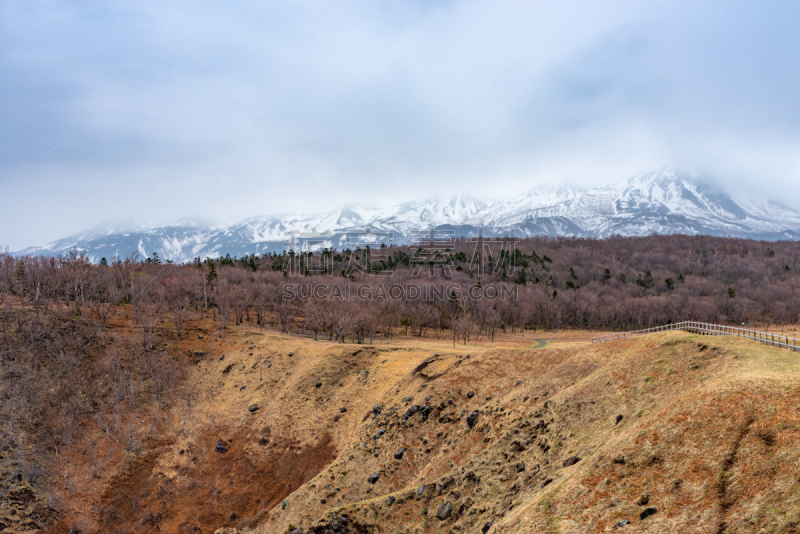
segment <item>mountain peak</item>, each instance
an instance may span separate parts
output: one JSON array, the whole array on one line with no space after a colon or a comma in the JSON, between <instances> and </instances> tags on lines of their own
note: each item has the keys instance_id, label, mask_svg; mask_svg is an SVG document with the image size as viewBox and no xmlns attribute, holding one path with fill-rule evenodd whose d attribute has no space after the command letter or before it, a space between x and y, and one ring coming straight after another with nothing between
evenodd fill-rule
<instances>
[{"instance_id":1,"label":"mountain peak","mask_svg":"<svg viewBox=\"0 0 800 534\"><path fill-rule=\"evenodd\" d=\"M766 239L800 239L800 212L752 199L742 201L676 167L665 167L641 173L617 184L585 190L570 184L543 183L507 201L491 204L464 194L403 203L386 209L350 203L337 211L303 215L292 214L252 217L223 228L209 228L207 222L200 219L183 218L167 226L156 228L140 223L134 228L112 221L41 247L17 252L35 254L59 254L76 247L87 252L90 258L125 256L134 250L147 257L157 250L162 257L176 261L228 253L232 255L282 251L289 231L309 232L313 229L326 235L326 246L340 246L352 230L369 228L393 233L396 244L405 244L415 233L433 226L449 226L459 235L472 235L479 225L499 234L513 230L519 235L537 235L603 237L611 235L642 235L675 233L725 235Z\"/></svg>"}]
</instances>

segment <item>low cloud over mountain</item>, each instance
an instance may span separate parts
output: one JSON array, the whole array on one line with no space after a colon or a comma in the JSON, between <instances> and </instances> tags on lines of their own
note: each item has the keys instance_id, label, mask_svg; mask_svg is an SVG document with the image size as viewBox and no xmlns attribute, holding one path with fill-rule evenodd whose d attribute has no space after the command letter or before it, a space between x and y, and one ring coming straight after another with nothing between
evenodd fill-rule
<instances>
[{"instance_id":1,"label":"low cloud over mountain","mask_svg":"<svg viewBox=\"0 0 800 534\"><path fill-rule=\"evenodd\" d=\"M636 176L622 183L585 190L567 186L535 189L503 202L489 203L466 196L410 202L384 209L351 204L338 211L307 215L278 215L251 217L224 228L213 227L197 221L185 219L169 225L131 229L119 224L107 224L37 247L28 248L18 253L57 254L76 248L83 250L94 260L137 252L145 257L157 252L161 258L179 262L227 254L238 256L285 250L290 231L321 234L325 246L343 248L349 246L348 233L369 230L393 236L394 244L410 243L414 234L435 227L451 231L457 236L475 236L482 227L488 235L504 235L513 231L520 236L543 234L555 236L605 237L610 235L689 234L725 235L773 240L800 238L800 213L770 201L736 198L679 170L664 168Z\"/></svg>"}]
</instances>

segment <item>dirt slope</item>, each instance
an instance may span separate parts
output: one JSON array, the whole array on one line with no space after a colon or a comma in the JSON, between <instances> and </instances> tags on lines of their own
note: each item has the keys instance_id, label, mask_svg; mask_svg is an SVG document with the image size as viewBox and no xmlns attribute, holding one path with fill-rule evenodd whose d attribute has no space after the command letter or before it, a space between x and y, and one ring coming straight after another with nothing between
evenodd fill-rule
<instances>
[{"instance_id":1,"label":"dirt slope","mask_svg":"<svg viewBox=\"0 0 800 534\"><path fill-rule=\"evenodd\" d=\"M795 532L800 519L797 448L800 371L797 355L733 338L714 338L677 332L599 346L534 351L488 350L476 354L438 353L416 365L392 364L393 373L381 372L382 359L416 360L400 351L371 357L378 381L358 385L354 394L362 404L345 428L330 420L325 426L335 433L337 458L286 499L286 509L274 506L255 532L286 532L290 525L319 532L332 524L354 531L401 532L605 532L627 519L626 530L648 532ZM331 403L321 403L320 411L338 407L337 379L323 381L317 395L331 395ZM430 407L427 419L419 411L406 417L413 405ZM479 412L472 428L466 418L475 411ZM654 507L655 513L640 520L645 509ZM383 405L379 413L368 411L372 405ZM400 460L393 457L401 447L406 449ZM373 473L379 475L374 485L368 480Z\"/></svg>"},{"instance_id":2,"label":"dirt slope","mask_svg":"<svg viewBox=\"0 0 800 534\"><path fill-rule=\"evenodd\" d=\"M800 356L739 339L674 332L601 345L555 342L542 348L449 346L443 342L344 345L235 328L223 340L203 338L186 341L201 352L187 379L186 396L157 441L131 452L131 460L110 478L86 514L86 532L223 532L284 533L296 527L306 532L607 532L626 519L622 532L797 532L800 519L798 396L800 392ZM650 507L657 511L643 520L639 516Z\"/></svg>"}]
</instances>

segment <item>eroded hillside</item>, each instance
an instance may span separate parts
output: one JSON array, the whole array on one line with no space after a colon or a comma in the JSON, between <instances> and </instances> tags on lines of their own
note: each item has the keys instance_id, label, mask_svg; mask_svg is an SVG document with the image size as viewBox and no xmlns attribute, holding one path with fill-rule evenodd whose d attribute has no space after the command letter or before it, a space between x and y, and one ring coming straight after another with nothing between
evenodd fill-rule
<instances>
[{"instance_id":1,"label":"eroded hillside","mask_svg":"<svg viewBox=\"0 0 800 534\"><path fill-rule=\"evenodd\" d=\"M284 534L294 528L307 532L603 532L617 530L642 532L797 532L800 519L798 400L800 381L798 355L742 339L673 332L600 345L559 340L549 344L533 340L454 346L442 340L401 340L366 346L318 341L233 326L224 337L193 330L172 350L191 355L175 394L181 397L159 419L141 420L134 440L116 443L100 421L83 429L84 440L49 465L49 482L33 488L24 480L12 481L14 500L0 515L9 532L36 531L35 516L51 517L49 532L239 532Z\"/></svg>"},{"instance_id":2,"label":"eroded hillside","mask_svg":"<svg viewBox=\"0 0 800 534\"><path fill-rule=\"evenodd\" d=\"M677 332L600 346L535 351L505 350L434 355L404 374L377 377L384 385L366 398L345 442L337 442L338 457L270 513L255 532L284 532L291 526L313 531L396 532L601 532L617 528L651 532L794 532L800 518L798 476L798 364L796 355L733 338L714 338ZM320 397L336 390L337 384L327 383L319 389ZM375 358L404 358L403 353Z\"/></svg>"}]
</instances>

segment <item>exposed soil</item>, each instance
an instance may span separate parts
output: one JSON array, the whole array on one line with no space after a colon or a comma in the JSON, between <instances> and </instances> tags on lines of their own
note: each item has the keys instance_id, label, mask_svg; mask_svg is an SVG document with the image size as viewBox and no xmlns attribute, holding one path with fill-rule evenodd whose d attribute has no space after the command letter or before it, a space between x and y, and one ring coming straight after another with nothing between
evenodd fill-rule
<instances>
[{"instance_id":1,"label":"exposed soil","mask_svg":"<svg viewBox=\"0 0 800 534\"><path fill-rule=\"evenodd\" d=\"M310 340L233 326L224 337L195 332L185 336L175 350L193 355L193 362L182 380L181 399L151 423L144 420L140 439L116 444L98 428L51 467L50 485L35 487L3 471L9 483L0 517L9 532L28 531L102 533L279 533L298 528L305 532L479 532L608 532L624 519L630 532L796 532L800 523L800 448L800 360L793 354L745 340L671 332L594 346L584 342L589 333L563 333L542 343L510 337L491 346L454 346L446 339L402 340L364 346ZM641 520L639 515L650 506L657 511ZM0 457L0 465L12 466L13 459Z\"/></svg>"}]
</instances>

